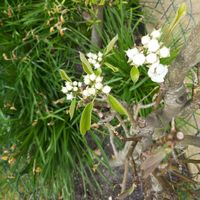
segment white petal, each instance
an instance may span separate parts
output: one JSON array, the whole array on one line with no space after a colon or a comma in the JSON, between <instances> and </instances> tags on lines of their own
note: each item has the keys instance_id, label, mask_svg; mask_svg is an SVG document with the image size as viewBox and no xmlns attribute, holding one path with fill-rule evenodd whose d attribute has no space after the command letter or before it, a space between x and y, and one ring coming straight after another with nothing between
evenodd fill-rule
<instances>
[{"instance_id":1,"label":"white petal","mask_svg":"<svg viewBox=\"0 0 200 200\"><path fill-rule=\"evenodd\" d=\"M145 61L145 57L144 54L140 53L136 55L131 59L131 60L134 65L138 66L143 65Z\"/></svg>"},{"instance_id":2,"label":"white petal","mask_svg":"<svg viewBox=\"0 0 200 200\"><path fill-rule=\"evenodd\" d=\"M82 92L83 96L87 97L90 96L89 91L88 93L88 89L86 89Z\"/></svg>"},{"instance_id":3,"label":"white petal","mask_svg":"<svg viewBox=\"0 0 200 200\"><path fill-rule=\"evenodd\" d=\"M78 91L78 87L73 87L73 91L76 91L74 92Z\"/></svg>"},{"instance_id":4,"label":"white petal","mask_svg":"<svg viewBox=\"0 0 200 200\"><path fill-rule=\"evenodd\" d=\"M135 55L139 53L139 50L136 48L131 48L133 49L129 49L126 51L126 55L127 55L129 59L132 59Z\"/></svg>"},{"instance_id":5,"label":"white petal","mask_svg":"<svg viewBox=\"0 0 200 200\"><path fill-rule=\"evenodd\" d=\"M97 62L94 66L95 70L96 69L100 68L100 64L98 63Z\"/></svg>"},{"instance_id":6,"label":"white petal","mask_svg":"<svg viewBox=\"0 0 200 200\"><path fill-rule=\"evenodd\" d=\"M72 86L70 85L66 85L67 90L70 91L72 90Z\"/></svg>"},{"instance_id":7,"label":"white petal","mask_svg":"<svg viewBox=\"0 0 200 200\"><path fill-rule=\"evenodd\" d=\"M94 81L96 79L96 75L94 74L92 74L89 76L91 81Z\"/></svg>"},{"instance_id":8,"label":"white petal","mask_svg":"<svg viewBox=\"0 0 200 200\"><path fill-rule=\"evenodd\" d=\"M96 93L96 92L95 88L88 88L88 93L91 95L95 95Z\"/></svg>"},{"instance_id":9,"label":"white petal","mask_svg":"<svg viewBox=\"0 0 200 200\"><path fill-rule=\"evenodd\" d=\"M151 53L147 55L146 58L146 62L152 64L156 62L157 62L158 58L156 54L155 53Z\"/></svg>"},{"instance_id":10,"label":"white petal","mask_svg":"<svg viewBox=\"0 0 200 200\"><path fill-rule=\"evenodd\" d=\"M148 48L149 52L156 52L160 47L160 45L158 41L159 40L153 39L151 40L150 40L148 44Z\"/></svg>"},{"instance_id":11,"label":"white petal","mask_svg":"<svg viewBox=\"0 0 200 200\"><path fill-rule=\"evenodd\" d=\"M71 84L74 86L77 86L78 85L77 81L75 81Z\"/></svg>"},{"instance_id":12,"label":"white petal","mask_svg":"<svg viewBox=\"0 0 200 200\"><path fill-rule=\"evenodd\" d=\"M89 80L91 79L85 78L84 81L85 84L88 85L89 85L91 81Z\"/></svg>"},{"instance_id":13,"label":"white petal","mask_svg":"<svg viewBox=\"0 0 200 200\"><path fill-rule=\"evenodd\" d=\"M98 56L95 54L93 54L92 57L95 61L96 60Z\"/></svg>"},{"instance_id":14,"label":"white petal","mask_svg":"<svg viewBox=\"0 0 200 200\"><path fill-rule=\"evenodd\" d=\"M102 82L103 78L103 77L98 76L96 79L96 82Z\"/></svg>"},{"instance_id":15,"label":"white petal","mask_svg":"<svg viewBox=\"0 0 200 200\"><path fill-rule=\"evenodd\" d=\"M159 52L159 54L161 58L165 58L170 56L170 49L164 46L164 47L161 48Z\"/></svg>"},{"instance_id":16,"label":"white petal","mask_svg":"<svg viewBox=\"0 0 200 200\"><path fill-rule=\"evenodd\" d=\"M151 34L152 38L156 39L160 38L161 34L161 33L160 29L156 30L155 28Z\"/></svg>"},{"instance_id":17,"label":"white petal","mask_svg":"<svg viewBox=\"0 0 200 200\"><path fill-rule=\"evenodd\" d=\"M82 82L78 82L78 87L81 87L82 86Z\"/></svg>"},{"instance_id":18,"label":"white petal","mask_svg":"<svg viewBox=\"0 0 200 200\"><path fill-rule=\"evenodd\" d=\"M141 43L144 45L147 45L149 43L150 39L149 35L145 35L147 36L143 36L141 39Z\"/></svg>"},{"instance_id":19,"label":"white petal","mask_svg":"<svg viewBox=\"0 0 200 200\"><path fill-rule=\"evenodd\" d=\"M110 87L106 85L106 86L103 87L102 92L106 94L107 94L111 91L111 87Z\"/></svg>"},{"instance_id":20,"label":"white petal","mask_svg":"<svg viewBox=\"0 0 200 200\"><path fill-rule=\"evenodd\" d=\"M90 58L92 57L92 53L90 51L88 54L87 52L87 57Z\"/></svg>"},{"instance_id":21,"label":"white petal","mask_svg":"<svg viewBox=\"0 0 200 200\"><path fill-rule=\"evenodd\" d=\"M95 88L99 90L102 89L103 86L102 83L98 82L95 84Z\"/></svg>"},{"instance_id":22,"label":"white petal","mask_svg":"<svg viewBox=\"0 0 200 200\"><path fill-rule=\"evenodd\" d=\"M67 100L72 100L73 98L73 97L72 93L68 94L67 95Z\"/></svg>"},{"instance_id":23,"label":"white petal","mask_svg":"<svg viewBox=\"0 0 200 200\"><path fill-rule=\"evenodd\" d=\"M104 55L100 52L98 52L98 57L102 57Z\"/></svg>"},{"instance_id":24,"label":"white petal","mask_svg":"<svg viewBox=\"0 0 200 200\"><path fill-rule=\"evenodd\" d=\"M67 87L62 87L61 91L66 94L68 91Z\"/></svg>"}]
</instances>

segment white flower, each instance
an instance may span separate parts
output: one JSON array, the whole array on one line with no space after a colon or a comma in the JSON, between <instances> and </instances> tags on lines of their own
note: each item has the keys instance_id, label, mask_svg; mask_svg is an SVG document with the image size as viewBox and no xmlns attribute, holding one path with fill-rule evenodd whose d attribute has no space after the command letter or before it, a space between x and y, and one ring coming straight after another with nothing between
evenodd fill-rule
<instances>
[{"instance_id":1,"label":"white flower","mask_svg":"<svg viewBox=\"0 0 200 200\"><path fill-rule=\"evenodd\" d=\"M95 74L91 74L89 77L91 81L94 81L96 79L96 75Z\"/></svg>"},{"instance_id":2,"label":"white flower","mask_svg":"<svg viewBox=\"0 0 200 200\"><path fill-rule=\"evenodd\" d=\"M161 48L159 52L159 54L161 58L165 58L170 56L170 49L164 46L164 47Z\"/></svg>"},{"instance_id":3,"label":"white flower","mask_svg":"<svg viewBox=\"0 0 200 200\"><path fill-rule=\"evenodd\" d=\"M68 91L67 87L62 87L61 91L66 94Z\"/></svg>"},{"instance_id":4,"label":"white flower","mask_svg":"<svg viewBox=\"0 0 200 200\"><path fill-rule=\"evenodd\" d=\"M71 84L66 84L66 87L68 91L71 91L73 87L72 86Z\"/></svg>"},{"instance_id":5,"label":"white flower","mask_svg":"<svg viewBox=\"0 0 200 200\"><path fill-rule=\"evenodd\" d=\"M160 45L158 41L159 40L153 39L151 40L150 40L147 46L150 53L151 52L156 52L160 47Z\"/></svg>"},{"instance_id":6,"label":"white flower","mask_svg":"<svg viewBox=\"0 0 200 200\"><path fill-rule=\"evenodd\" d=\"M98 82L102 82L103 78L99 76L98 76L95 81Z\"/></svg>"},{"instance_id":7,"label":"white flower","mask_svg":"<svg viewBox=\"0 0 200 200\"><path fill-rule=\"evenodd\" d=\"M159 83L164 82L164 78L166 75L168 71L168 69L166 65L163 65L159 63L154 63L156 64L152 64L148 71L148 74L152 81Z\"/></svg>"},{"instance_id":8,"label":"white flower","mask_svg":"<svg viewBox=\"0 0 200 200\"><path fill-rule=\"evenodd\" d=\"M85 84L88 85L89 85L91 81L90 80L89 78L85 78L84 81Z\"/></svg>"},{"instance_id":9,"label":"white flower","mask_svg":"<svg viewBox=\"0 0 200 200\"><path fill-rule=\"evenodd\" d=\"M143 65L145 61L145 57L144 54L140 53L138 54L137 54L134 56L133 57L131 60L133 62L131 63L137 66Z\"/></svg>"},{"instance_id":10,"label":"white flower","mask_svg":"<svg viewBox=\"0 0 200 200\"><path fill-rule=\"evenodd\" d=\"M82 86L82 82L78 82L78 87L81 87Z\"/></svg>"},{"instance_id":11,"label":"white flower","mask_svg":"<svg viewBox=\"0 0 200 200\"><path fill-rule=\"evenodd\" d=\"M95 88L99 90L102 89L103 86L101 82L97 82L95 85Z\"/></svg>"},{"instance_id":12,"label":"white flower","mask_svg":"<svg viewBox=\"0 0 200 200\"><path fill-rule=\"evenodd\" d=\"M139 52L137 48L131 48L133 49L128 49L126 52L127 57L128 55L129 60L133 60L132 59L135 55L139 54Z\"/></svg>"},{"instance_id":13,"label":"white flower","mask_svg":"<svg viewBox=\"0 0 200 200\"><path fill-rule=\"evenodd\" d=\"M144 45L147 45L149 43L150 39L149 35L145 35L147 36L143 36L141 39L141 43Z\"/></svg>"},{"instance_id":14,"label":"white flower","mask_svg":"<svg viewBox=\"0 0 200 200\"><path fill-rule=\"evenodd\" d=\"M97 59L100 63L102 61L102 57L98 57L98 59Z\"/></svg>"},{"instance_id":15,"label":"white flower","mask_svg":"<svg viewBox=\"0 0 200 200\"><path fill-rule=\"evenodd\" d=\"M90 52L87 54L88 59L89 58L91 58L93 54Z\"/></svg>"},{"instance_id":16,"label":"white flower","mask_svg":"<svg viewBox=\"0 0 200 200\"><path fill-rule=\"evenodd\" d=\"M89 91L88 93L88 89L86 89L82 92L83 96L87 97L90 96Z\"/></svg>"},{"instance_id":17,"label":"white flower","mask_svg":"<svg viewBox=\"0 0 200 200\"><path fill-rule=\"evenodd\" d=\"M78 87L73 87L73 91L76 91L74 92L78 91Z\"/></svg>"},{"instance_id":18,"label":"white flower","mask_svg":"<svg viewBox=\"0 0 200 200\"><path fill-rule=\"evenodd\" d=\"M107 85L103 87L102 92L106 94L109 94L110 90L111 92L111 87Z\"/></svg>"},{"instance_id":19,"label":"white flower","mask_svg":"<svg viewBox=\"0 0 200 200\"><path fill-rule=\"evenodd\" d=\"M75 81L71 84L74 86L77 86L78 85L77 81Z\"/></svg>"},{"instance_id":20,"label":"white flower","mask_svg":"<svg viewBox=\"0 0 200 200\"><path fill-rule=\"evenodd\" d=\"M94 59L92 59L91 62L91 64L95 65L96 64L96 60Z\"/></svg>"},{"instance_id":21,"label":"white flower","mask_svg":"<svg viewBox=\"0 0 200 200\"><path fill-rule=\"evenodd\" d=\"M151 53L147 55L146 58L146 62L152 64L156 62L157 62L158 58L156 54L155 53Z\"/></svg>"},{"instance_id":22,"label":"white flower","mask_svg":"<svg viewBox=\"0 0 200 200\"><path fill-rule=\"evenodd\" d=\"M100 64L99 63L95 63L94 68L96 69L100 68Z\"/></svg>"},{"instance_id":23,"label":"white flower","mask_svg":"<svg viewBox=\"0 0 200 200\"><path fill-rule=\"evenodd\" d=\"M67 94L67 100L72 100L73 98L73 97L72 93L68 93L70 94Z\"/></svg>"},{"instance_id":24,"label":"white flower","mask_svg":"<svg viewBox=\"0 0 200 200\"><path fill-rule=\"evenodd\" d=\"M155 28L151 34L152 38L156 39L160 38L161 34L161 33L160 29L156 30Z\"/></svg>"},{"instance_id":25,"label":"white flower","mask_svg":"<svg viewBox=\"0 0 200 200\"><path fill-rule=\"evenodd\" d=\"M92 57L95 61L97 59L97 55L95 54L93 54Z\"/></svg>"},{"instance_id":26,"label":"white flower","mask_svg":"<svg viewBox=\"0 0 200 200\"><path fill-rule=\"evenodd\" d=\"M93 88L88 88L88 93L91 95L95 95L96 93L96 92L95 88L91 87Z\"/></svg>"},{"instance_id":27,"label":"white flower","mask_svg":"<svg viewBox=\"0 0 200 200\"><path fill-rule=\"evenodd\" d=\"M93 61L92 57L91 59L90 57L88 60L89 63L92 63Z\"/></svg>"},{"instance_id":28,"label":"white flower","mask_svg":"<svg viewBox=\"0 0 200 200\"><path fill-rule=\"evenodd\" d=\"M98 52L98 57L102 57L104 55L100 52Z\"/></svg>"}]
</instances>

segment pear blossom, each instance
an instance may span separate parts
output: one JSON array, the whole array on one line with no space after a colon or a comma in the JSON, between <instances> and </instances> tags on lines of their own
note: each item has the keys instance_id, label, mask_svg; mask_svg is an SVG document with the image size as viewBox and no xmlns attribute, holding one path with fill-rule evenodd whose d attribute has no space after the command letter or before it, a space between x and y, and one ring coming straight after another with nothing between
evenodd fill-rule
<instances>
[{"instance_id":1,"label":"pear blossom","mask_svg":"<svg viewBox=\"0 0 200 200\"><path fill-rule=\"evenodd\" d=\"M158 41L159 40L153 39L151 40L150 40L147 46L149 51L149 52L153 52L153 53L157 51L160 47L160 45Z\"/></svg>"},{"instance_id":2,"label":"pear blossom","mask_svg":"<svg viewBox=\"0 0 200 200\"><path fill-rule=\"evenodd\" d=\"M148 74L152 81L159 83L164 82L164 78L166 75L168 71L168 69L166 65L163 65L159 63L155 63L151 65L148 71Z\"/></svg>"},{"instance_id":3,"label":"pear blossom","mask_svg":"<svg viewBox=\"0 0 200 200\"><path fill-rule=\"evenodd\" d=\"M70 93L68 94L67 95L67 100L72 100L73 99L73 95L74 94Z\"/></svg>"},{"instance_id":4,"label":"pear blossom","mask_svg":"<svg viewBox=\"0 0 200 200\"><path fill-rule=\"evenodd\" d=\"M147 55L146 58L146 62L152 64L156 62L157 62L158 58L156 54L155 53L151 53Z\"/></svg>"},{"instance_id":5,"label":"pear blossom","mask_svg":"<svg viewBox=\"0 0 200 200\"><path fill-rule=\"evenodd\" d=\"M82 87L82 82L78 82L78 87Z\"/></svg>"},{"instance_id":6,"label":"pear blossom","mask_svg":"<svg viewBox=\"0 0 200 200\"><path fill-rule=\"evenodd\" d=\"M68 91L67 87L62 87L61 91L64 93L67 93Z\"/></svg>"},{"instance_id":7,"label":"pear blossom","mask_svg":"<svg viewBox=\"0 0 200 200\"><path fill-rule=\"evenodd\" d=\"M152 38L157 39L159 39L161 35L161 32L159 28L158 30L154 29L151 34Z\"/></svg>"},{"instance_id":8,"label":"pear blossom","mask_svg":"<svg viewBox=\"0 0 200 200\"><path fill-rule=\"evenodd\" d=\"M95 70L96 69L100 68L100 64L99 63L95 63L94 66Z\"/></svg>"},{"instance_id":9,"label":"pear blossom","mask_svg":"<svg viewBox=\"0 0 200 200\"><path fill-rule=\"evenodd\" d=\"M93 88L88 88L88 93L91 95L95 95L96 93L96 92L95 88L91 87Z\"/></svg>"},{"instance_id":10,"label":"pear blossom","mask_svg":"<svg viewBox=\"0 0 200 200\"><path fill-rule=\"evenodd\" d=\"M78 85L77 81L75 81L71 84L74 86L77 86Z\"/></svg>"},{"instance_id":11,"label":"pear blossom","mask_svg":"<svg viewBox=\"0 0 200 200\"><path fill-rule=\"evenodd\" d=\"M111 90L111 87L107 85L103 87L102 92L106 94L109 94Z\"/></svg>"},{"instance_id":12,"label":"pear blossom","mask_svg":"<svg viewBox=\"0 0 200 200\"><path fill-rule=\"evenodd\" d=\"M94 81L96 79L96 75L95 74L91 74L89 77L91 81Z\"/></svg>"},{"instance_id":13,"label":"pear blossom","mask_svg":"<svg viewBox=\"0 0 200 200\"><path fill-rule=\"evenodd\" d=\"M98 82L102 82L103 78L103 77L98 76L95 81Z\"/></svg>"},{"instance_id":14,"label":"pear blossom","mask_svg":"<svg viewBox=\"0 0 200 200\"><path fill-rule=\"evenodd\" d=\"M103 85L102 83L98 82L95 84L95 88L98 90L102 89Z\"/></svg>"},{"instance_id":15,"label":"pear blossom","mask_svg":"<svg viewBox=\"0 0 200 200\"><path fill-rule=\"evenodd\" d=\"M66 87L68 91L71 91L73 87L71 86L73 85L67 84L66 83Z\"/></svg>"},{"instance_id":16,"label":"pear blossom","mask_svg":"<svg viewBox=\"0 0 200 200\"><path fill-rule=\"evenodd\" d=\"M143 36L141 39L141 43L144 45L147 45L148 44L150 40L150 36L149 35L145 35L147 36Z\"/></svg>"},{"instance_id":17,"label":"pear blossom","mask_svg":"<svg viewBox=\"0 0 200 200\"><path fill-rule=\"evenodd\" d=\"M90 79L89 78L85 78L84 81L85 84L88 85L91 83Z\"/></svg>"},{"instance_id":18,"label":"pear blossom","mask_svg":"<svg viewBox=\"0 0 200 200\"><path fill-rule=\"evenodd\" d=\"M74 92L78 91L78 87L73 87L73 91L76 91Z\"/></svg>"},{"instance_id":19,"label":"pear blossom","mask_svg":"<svg viewBox=\"0 0 200 200\"><path fill-rule=\"evenodd\" d=\"M165 47L163 47L159 50L159 54L161 58L165 58L170 56L170 49L164 46Z\"/></svg>"},{"instance_id":20,"label":"pear blossom","mask_svg":"<svg viewBox=\"0 0 200 200\"><path fill-rule=\"evenodd\" d=\"M82 93L84 97L86 97L90 96L89 91L88 93L88 89L85 89L85 91L84 89Z\"/></svg>"},{"instance_id":21,"label":"pear blossom","mask_svg":"<svg viewBox=\"0 0 200 200\"><path fill-rule=\"evenodd\" d=\"M128 49L126 52L127 57L128 55L129 60L133 60L132 59L135 55L139 54L139 50L136 48L131 48L133 49Z\"/></svg>"},{"instance_id":22,"label":"pear blossom","mask_svg":"<svg viewBox=\"0 0 200 200\"><path fill-rule=\"evenodd\" d=\"M138 53L140 54L135 54L137 55L133 56L132 60L131 58L132 64L133 64L137 66L143 65L145 61L145 57L143 53Z\"/></svg>"}]
</instances>

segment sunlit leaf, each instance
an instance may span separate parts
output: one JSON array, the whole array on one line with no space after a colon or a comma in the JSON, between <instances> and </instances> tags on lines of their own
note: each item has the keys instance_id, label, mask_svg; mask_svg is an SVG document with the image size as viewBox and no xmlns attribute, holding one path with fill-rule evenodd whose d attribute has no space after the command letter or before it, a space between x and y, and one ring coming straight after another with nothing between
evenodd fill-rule
<instances>
[{"instance_id":1,"label":"sunlit leaf","mask_svg":"<svg viewBox=\"0 0 200 200\"><path fill-rule=\"evenodd\" d=\"M130 72L130 75L133 82L136 83L138 80L140 75L139 71L137 67L133 66Z\"/></svg>"},{"instance_id":2,"label":"sunlit leaf","mask_svg":"<svg viewBox=\"0 0 200 200\"><path fill-rule=\"evenodd\" d=\"M80 52L80 59L82 63L83 70L88 74L92 74L93 72L92 68L90 64L83 53Z\"/></svg>"},{"instance_id":3,"label":"sunlit leaf","mask_svg":"<svg viewBox=\"0 0 200 200\"><path fill-rule=\"evenodd\" d=\"M109 43L106 48L105 55L106 55L111 51L112 51L113 48L115 44L118 39L118 35L116 35Z\"/></svg>"},{"instance_id":4,"label":"sunlit leaf","mask_svg":"<svg viewBox=\"0 0 200 200\"><path fill-rule=\"evenodd\" d=\"M124 115L128 116L128 112L127 111L124 107L116 98L111 95L108 95L108 101L112 109L113 109L117 112L122 115Z\"/></svg>"},{"instance_id":5,"label":"sunlit leaf","mask_svg":"<svg viewBox=\"0 0 200 200\"><path fill-rule=\"evenodd\" d=\"M61 78L66 81L72 82L68 75L66 74L64 70L61 69L59 70Z\"/></svg>"},{"instance_id":6,"label":"sunlit leaf","mask_svg":"<svg viewBox=\"0 0 200 200\"><path fill-rule=\"evenodd\" d=\"M72 119L73 118L76 106L76 99L73 99L70 105L69 111L70 119Z\"/></svg>"},{"instance_id":7,"label":"sunlit leaf","mask_svg":"<svg viewBox=\"0 0 200 200\"><path fill-rule=\"evenodd\" d=\"M118 68L113 66L112 64L105 62L104 64L114 72L117 72L118 70Z\"/></svg>"},{"instance_id":8,"label":"sunlit leaf","mask_svg":"<svg viewBox=\"0 0 200 200\"><path fill-rule=\"evenodd\" d=\"M91 118L93 106L93 102L91 102L87 104L83 111L81 115L80 126L80 130L81 134L85 135L86 134L86 130L87 131L90 129L91 125Z\"/></svg>"}]
</instances>

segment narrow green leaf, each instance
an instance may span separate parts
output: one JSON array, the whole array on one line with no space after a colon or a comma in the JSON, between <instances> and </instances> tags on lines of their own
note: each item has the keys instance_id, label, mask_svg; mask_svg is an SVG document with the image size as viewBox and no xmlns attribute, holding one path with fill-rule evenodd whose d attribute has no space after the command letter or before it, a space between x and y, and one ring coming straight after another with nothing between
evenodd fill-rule
<instances>
[{"instance_id":1,"label":"narrow green leaf","mask_svg":"<svg viewBox=\"0 0 200 200\"><path fill-rule=\"evenodd\" d=\"M118 39L118 35L116 35L109 43L106 48L105 55L107 55L113 48L115 44Z\"/></svg>"},{"instance_id":2,"label":"narrow green leaf","mask_svg":"<svg viewBox=\"0 0 200 200\"><path fill-rule=\"evenodd\" d=\"M93 106L93 102L91 102L87 104L83 111L81 115L80 126L80 130L81 134L85 135L86 131L88 131L90 129L91 123L91 118Z\"/></svg>"},{"instance_id":3,"label":"narrow green leaf","mask_svg":"<svg viewBox=\"0 0 200 200\"><path fill-rule=\"evenodd\" d=\"M136 83L138 81L140 74L138 68L137 68L134 66L133 66L130 72L130 75L133 82Z\"/></svg>"},{"instance_id":4,"label":"narrow green leaf","mask_svg":"<svg viewBox=\"0 0 200 200\"><path fill-rule=\"evenodd\" d=\"M80 59L82 63L83 70L88 74L92 74L93 72L92 68L90 64L83 53L80 52Z\"/></svg>"},{"instance_id":5,"label":"narrow green leaf","mask_svg":"<svg viewBox=\"0 0 200 200\"><path fill-rule=\"evenodd\" d=\"M118 68L113 66L112 64L105 62L104 64L114 72L117 72L118 70Z\"/></svg>"},{"instance_id":6,"label":"narrow green leaf","mask_svg":"<svg viewBox=\"0 0 200 200\"><path fill-rule=\"evenodd\" d=\"M182 17L186 14L187 10L187 8L186 3L182 3L179 7L177 11L176 15L174 19L170 25L168 31L169 33L168 34L173 31L173 30L177 25L180 21Z\"/></svg>"},{"instance_id":7,"label":"narrow green leaf","mask_svg":"<svg viewBox=\"0 0 200 200\"><path fill-rule=\"evenodd\" d=\"M116 98L111 95L108 95L108 101L111 107L112 108L119 113L119 114L128 116L128 112L127 111L124 107Z\"/></svg>"},{"instance_id":8,"label":"narrow green leaf","mask_svg":"<svg viewBox=\"0 0 200 200\"><path fill-rule=\"evenodd\" d=\"M66 81L72 82L68 75L66 74L64 70L60 69L59 72L62 79Z\"/></svg>"},{"instance_id":9,"label":"narrow green leaf","mask_svg":"<svg viewBox=\"0 0 200 200\"><path fill-rule=\"evenodd\" d=\"M69 111L70 119L72 119L73 118L76 106L76 99L73 99L70 105Z\"/></svg>"}]
</instances>

